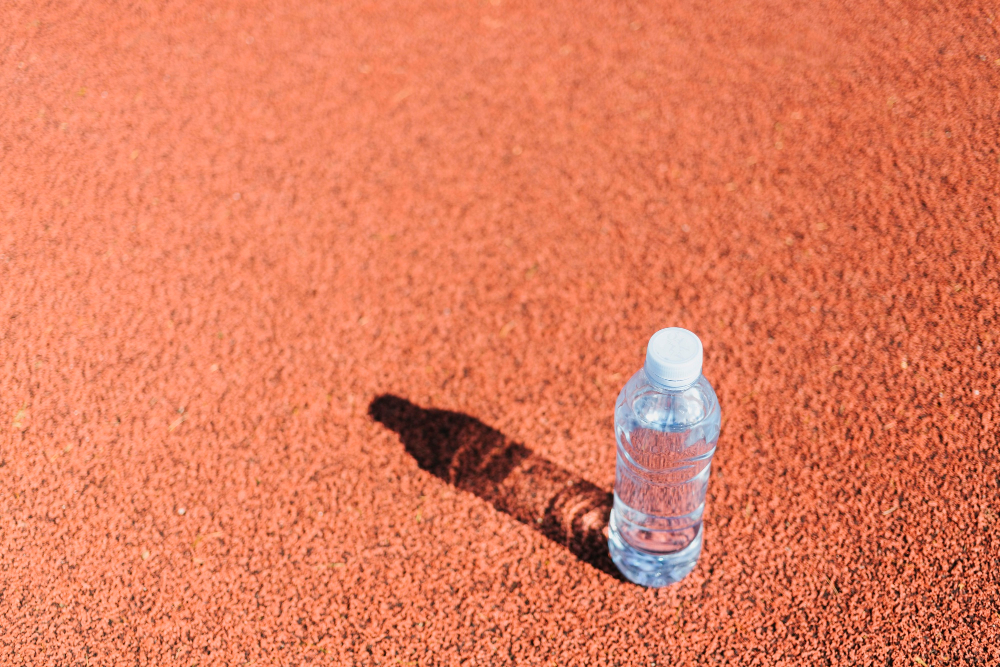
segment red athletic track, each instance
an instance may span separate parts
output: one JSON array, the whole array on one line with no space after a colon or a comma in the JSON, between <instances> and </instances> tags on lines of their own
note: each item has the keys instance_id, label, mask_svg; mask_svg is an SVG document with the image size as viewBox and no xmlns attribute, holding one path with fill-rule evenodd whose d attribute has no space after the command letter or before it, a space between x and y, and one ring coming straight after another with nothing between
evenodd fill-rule
<instances>
[{"instance_id":1,"label":"red athletic track","mask_svg":"<svg viewBox=\"0 0 1000 667\"><path fill-rule=\"evenodd\" d=\"M596 664L979 665L1000 663L1000 325L1000 5L968 3L759 1L248 2L16 3L0 11L0 663L35 665L379 664L384 665ZM707 505L705 552L688 580L656 593L620 581L592 549L613 480L612 404L654 330L672 324L693 329L706 344L705 372L719 392L725 419ZM507 455L500 475L468 461Z\"/></svg>"}]
</instances>

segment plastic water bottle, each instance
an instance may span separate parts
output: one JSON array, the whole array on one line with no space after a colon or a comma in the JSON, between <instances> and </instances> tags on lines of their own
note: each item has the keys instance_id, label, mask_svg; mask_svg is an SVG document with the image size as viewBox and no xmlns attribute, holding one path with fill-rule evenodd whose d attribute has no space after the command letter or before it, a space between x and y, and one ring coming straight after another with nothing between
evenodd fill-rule
<instances>
[{"instance_id":1,"label":"plastic water bottle","mask_svg":"<svg viewBox=\"0 0 1000 667\"><path fill-rule=\"evenodd\" d=\"M703 514L712 458L720 432L721 412L716 393L702 374L703 346L696 334L681 328L667 328L654 333L649 342L644 366L630 378L617 397L614 418L617 447L616 474L613 504L609 522L608 542L611 558L623 575L634 583L651 587L660 587L679 581L692 571L700 555L703 539Z\"/></svg>"}]
</instances>

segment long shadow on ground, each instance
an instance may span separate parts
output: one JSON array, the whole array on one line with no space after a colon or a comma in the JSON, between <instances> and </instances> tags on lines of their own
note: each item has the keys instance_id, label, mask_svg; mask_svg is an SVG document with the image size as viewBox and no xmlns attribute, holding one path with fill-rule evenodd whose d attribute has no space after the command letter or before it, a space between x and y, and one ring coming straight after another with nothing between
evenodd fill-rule
<instances>
[{"instance_id":1,"label":"long shadow on ground","mask_svg":"<svg viewBox=\"0 0 1000 667\"><path fill-rule=\"evenodd\" d=\"M422 408L404 399L391 395L382 395L369 405L370 417L399 434L404 447L421 468L458 488L472 493L566 548L579 559L617 578L622 578L608 555L606 538L604 532L612 504L611 494L561 468L471 416L456 412Z\"/></svg>"}]
</instances>

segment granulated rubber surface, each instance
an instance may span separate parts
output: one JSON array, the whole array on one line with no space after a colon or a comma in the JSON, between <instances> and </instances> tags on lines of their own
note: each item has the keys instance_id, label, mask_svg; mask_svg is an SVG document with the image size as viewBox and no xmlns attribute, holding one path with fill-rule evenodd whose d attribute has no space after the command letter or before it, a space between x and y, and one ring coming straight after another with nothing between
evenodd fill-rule
<instances>
[{"instance_id":1,"label":"granulated rubber surface","mask_svg":"<svg viewBox=\"0 0 1000 667\"><path fill-rule=\"evenodd\" d=\"M999 7L965 2L514 2L248 2L27 3L4 6L0 28L0 663L17 665L288 664L473 665L834 664L973 665L1000 664L1000 398ZM653 331L672 324L698 332L725 417L706 508L705 549L696 570L679 585L652 592L625 582L608 567L601 536L614 476L613 403Z\"/></svg>"}]
</instances>

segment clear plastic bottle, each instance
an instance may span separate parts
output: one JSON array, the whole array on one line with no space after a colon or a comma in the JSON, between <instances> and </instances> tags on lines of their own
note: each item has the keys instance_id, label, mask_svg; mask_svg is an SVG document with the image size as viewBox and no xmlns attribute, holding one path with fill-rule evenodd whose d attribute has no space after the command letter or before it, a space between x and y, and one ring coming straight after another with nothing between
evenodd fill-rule
<instances>
[{"instance_id":1,"label":"clear plastic bottle","mask_svg":"<svg viewBox=\"0 0 1000 667\"><path fill-rule=\"evenodd\" d=\"M616 477L608 540L611 558L625 577L636 584L659 588L680 580L692 571L701 553L703 537L703 511L712 458L720 432L721 410L713 388L701 373L704 350L698 336L682 328L669 328L656 332L649 341L645 365L625 384L617 399L614 418L617 446Z\"/></svg>"}]
</instances>

